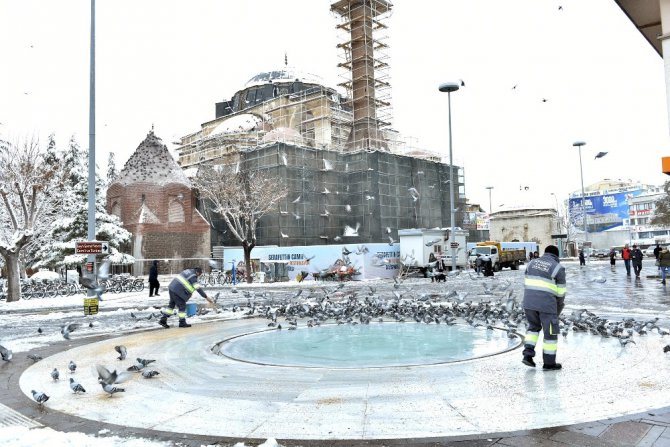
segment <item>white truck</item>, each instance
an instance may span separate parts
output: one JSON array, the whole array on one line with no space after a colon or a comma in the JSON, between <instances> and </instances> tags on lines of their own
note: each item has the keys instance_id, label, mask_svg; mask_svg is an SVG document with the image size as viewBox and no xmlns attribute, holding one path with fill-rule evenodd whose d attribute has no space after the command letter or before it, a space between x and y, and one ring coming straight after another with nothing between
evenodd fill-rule
<instances>
[{"instance_id":1,"label":"white truck","mask_svg":"<svg viewBox=\"0 0 670 447\"><path fill-rule=\"evenodd\" d=\"M454 247L453 252L450 243L450 228L435 228L433 229L402 229L398 230L400 250L400 262L404 267L417 268L425 272L434 265L437 259L443 258L448 269L451 270L452 264L452 253L455 252L456 268L467 269L466 237L468 232L459 228L454 231Z\"/></svg>"},{"instance_id":2,"label":"white truck","mask_svg":"<svg viewBox=\"0 0 670 447\"><path fill-rule=\"evenodd\" d=\"M519 270L519 265L524 263L526 259L526 252L522 249L503 249L500 242L491 241L479 242L470 251L469 262L471 266L475 265L477 255L491 259L494 271L499 271L503 268L508 267L513 270Z\"/></svg>"}]
</instances>

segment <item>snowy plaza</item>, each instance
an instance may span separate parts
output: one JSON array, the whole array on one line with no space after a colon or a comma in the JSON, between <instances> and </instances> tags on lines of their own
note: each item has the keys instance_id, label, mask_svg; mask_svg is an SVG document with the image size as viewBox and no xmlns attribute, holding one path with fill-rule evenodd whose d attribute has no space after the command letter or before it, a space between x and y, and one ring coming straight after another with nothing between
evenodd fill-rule
<instances>
[{"instance_id":1,"label":"snowy plaza","mask_svg":"<svg viewBox=\"0 0 670 447\"><path fill-rule=\"evenodd\" d=\"M567 262L568 286L565 315L586 310L614 322L629 318L642 322L658 319L659 329L633 335L634 344L621 345L617 338L572 331L560 339L558 358L565 368L557 373L521 365L521 349L515 347L497 354L448 363L375 368L274 366L216 355L211 349L221 341L261 331L273 331L266 318L250 317L248 304L277 306L284 302L299 304L317 300L324 287L333 302L346 300L355 292L361 301L372 285L378 300L392 300L398 292L406 301L428 295L434 307L451 295L461 297L465 303L500 302L508 286L518 301L523 294L523 272L502 271L492 279L462 274L443 283L431 283L429 279L411 277L395 289L391 280L348 282L338 290L337 283L323 283L240 285L234 294L231 288L221 288L220 311L189 318L193 328L163 330L149 317L168 297L148 298L146 292L104 296L98 316L83 317L80 297L34 300L0 304L4 325L15 328L0 344L14 351L14 360L2 363L2 373L21 376L12 380L23 394L11 407L31 407L30 421L37 426L47 420L81 421L62 432L77 431L77 426L109 427L111 436L119 426L140 440L162 432L161 440L218 439L231 444L247 441L254 445L273 438L285 445L319 445L323 443L372 442L420 443L429 440L444 442L473 439L507 439L515 433L580 424L590 427L602 420L662 412L670 404L669 361L663 349L670 339L659 334L668 327L668 292L656 278L628 279L621 264L613 272L607 263L595 261L580 269L575 262ZM136 373L119 387L126 389L109 397L97 384L95 364L120 371L132 365L137 357L156 360L149 366L160 374L148 380ZM79 322L83 325L71 334L71 343L63 340L59 328L64 323ZM51 396L42 409L31 399L32 388ZM75 395L67 385L71 376L84 386L87 392ZM24 361L26 353L48 352L42 360L30 365ZM460 317L456 324L470 331L489 332L485 327L470 326ZM114 346L126 345L129 357L121 362ZM71 359L79 365L73 375L66 368ZM54 382L49 373L55 368L61 371L60 379ZM387 318L385 322L371 321L369 325L397 325ZM298 322L298 331L309 331L304 319ZM656 273L651 261L642 273ZM284 336L298 335L284 330Z\"/></svg>"}]
</instances>

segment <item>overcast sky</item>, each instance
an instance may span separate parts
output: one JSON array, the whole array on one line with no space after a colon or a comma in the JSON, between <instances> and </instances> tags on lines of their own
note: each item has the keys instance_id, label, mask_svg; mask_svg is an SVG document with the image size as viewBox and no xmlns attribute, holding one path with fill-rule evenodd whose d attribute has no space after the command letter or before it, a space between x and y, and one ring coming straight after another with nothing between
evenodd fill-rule
<instances>
[{"instance_id":1,"label":"overcast sky","mask_svg":"<svg viewBox=\"0 0 670 447\"><path fill-rule=\"evenodd\" d=\"M579 151L571 145L578 139L588 143L582 149L585 186L602 179L628 179L662 185L661 156L670 155L663 61L612 0L394 0L394 11L389 21L394 127L415 146L441 152L448 158L447 95L437 91L440 83L461 78L467 85L452 96L454 162L465 167L466 194L470 201L489 209L488 186L492 186L493 209L516 202L554 207L554 195L561 201L580 187ZM96 4L97 28L97 109L96 150L98 165L104 169L109 151L114 152L120 169L151 128L168 144L214 118L214 102L228 99L255 74L283 66L285 51L290 65L322 77L331 86L339 82L336 23L329 11L330 0L98 0ZM89 0L0 0L0 53L3 59L0 81L0 135L10 139L53 133L63 146L73 133L83 147L88 145ZM598 151L609 152L604 158L593 160Z\"/></svg>"}]
</instances>

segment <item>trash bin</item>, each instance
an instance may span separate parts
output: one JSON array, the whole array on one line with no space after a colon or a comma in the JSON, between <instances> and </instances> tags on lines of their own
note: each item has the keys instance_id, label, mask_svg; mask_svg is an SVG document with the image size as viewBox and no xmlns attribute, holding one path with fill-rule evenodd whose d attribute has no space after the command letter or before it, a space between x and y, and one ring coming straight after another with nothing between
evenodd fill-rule
<instances>
[{"instance_id":1,"label":"trash bin","mask_svg":"<svg viewBox=\"0 0 670 447\"><path fill-rule=\"evenodd\" d=\"M197 312L197 304L195 303L187 303L186 306L186 311L187 317L191 317L195 315Z\"/></svg>"}]
</instances>

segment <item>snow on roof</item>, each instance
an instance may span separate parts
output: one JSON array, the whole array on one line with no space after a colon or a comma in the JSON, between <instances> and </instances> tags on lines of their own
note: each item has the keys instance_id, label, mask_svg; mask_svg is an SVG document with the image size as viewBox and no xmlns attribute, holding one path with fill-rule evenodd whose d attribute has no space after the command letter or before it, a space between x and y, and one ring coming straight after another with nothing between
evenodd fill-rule
<instances>
[{"instance_id":1,"label":"snow on roof","mask_svg":"<svg viewBox=\"0 0 670 447\"><path fill-rule=\"evenodd\" d=\"M136 183L149 183L163 185L170 183L179 183L191 187L191 183L176 162L161 139L154 134L152 130L128 160L113 184L119 183L124 186Z\"/></svg>"},{"instance_id":2,"label":"snow on roof","mask_svg":"<svg viewBox=\"0 0 670 447\"><path fill-rule=\"evenodd\" d=\"M253 114L245 113L243 114L235 115L228 118L218 125L210 134L211 135L221 134L244 133L251 131L260 129L263 121L259 116Z\"/></svg>"},{"instance_id":3,"label":"snow on roof","mask_svg":"<svg viewBox=\"0 0 670 447\"><path fill-rule=\"evenodd\" d=\"M323 79L317 75L300 71L293 67L286 66L280 69L266 72L262 72L254 76L245 84L244 88L271 83L293 82L297 81L310 84L323 85Z\"/></svg>"}]
</instances>

